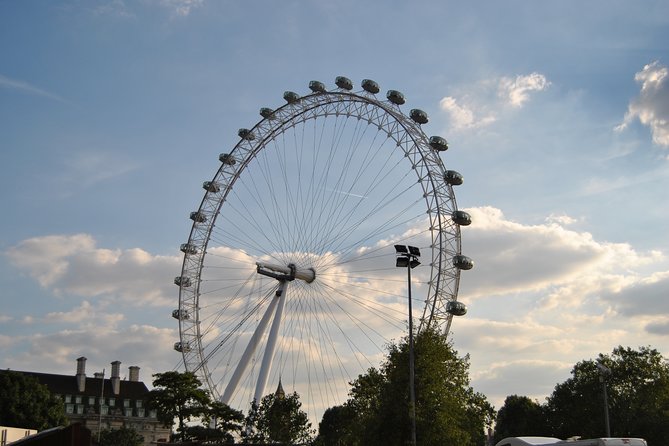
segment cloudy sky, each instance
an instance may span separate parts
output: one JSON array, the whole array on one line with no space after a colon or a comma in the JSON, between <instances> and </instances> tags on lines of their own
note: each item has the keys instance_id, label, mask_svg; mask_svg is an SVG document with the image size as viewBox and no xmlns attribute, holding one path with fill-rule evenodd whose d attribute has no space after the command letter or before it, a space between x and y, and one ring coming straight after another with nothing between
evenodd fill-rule
<instances>
[{"instance_id":1,"label":"cloudy sky","mask_svg":"<svg viewBox=\"0 0 669 446\"><path fill-rule=\"evenodd\" d=\"M187 240L191 224L188 215L202 200L202 181L211 178L219 165L217 155L237 143L237 129L257 123L259 107L279 107L285 90L307 94L309 80L321 80L333 89L336 75L349 76L357 86L364 77L376 80L383 89L400 89L408 99L403 109L421 108L431 116L425 132L446 136L451 148L441 156L447 168L462 172L466 183L457 189L458 206L473 215L474 223L463 230L463 252L477 261L474 269L463 273L459 297L469 308L468 315L453 322L451 338L458 352L470 354L472 384L499 409L506 395L519 394L542 400L568 375L574 363L623 346L651 345L669 356L669 44L669 4L665 1L486 1L465 3L452 1L378 2L158 0L29 1L0 0L0 194L3 212L0 221L0 280L3 304L0 314L0 368L74 374L77 356L87 356L91 374L116 360L141 367L141 378L180 366L172 347L179 333L170 311L178 305L178 290L171 281L181 268L180 244Z\"/></svg>"}]
</instances>

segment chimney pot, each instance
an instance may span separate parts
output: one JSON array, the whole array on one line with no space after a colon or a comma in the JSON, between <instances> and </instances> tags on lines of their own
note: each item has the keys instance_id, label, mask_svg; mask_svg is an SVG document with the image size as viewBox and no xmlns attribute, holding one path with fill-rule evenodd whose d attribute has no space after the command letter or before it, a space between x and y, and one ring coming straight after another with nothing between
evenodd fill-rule
<instances>
[{"instance_id":1,"label":"chimney pot","mask_svg":"<svg viewBox=\"0 0 669 446\"><path fill-rule=\"evenodd\" d=\"M136 366L130 366L129 369L129 381L134 382L138 382L139 380L139 373L140 367Z\"/></svg>"},{"instance_id":2,"label":"chimney pot","mask_svg":"<svg viewBox=\"0 0 669 446\"><path fill-rule=\"evenodd\" d=\"M112 367L111 379L112 389L114 394L117 395L120 393L120 367L121 361L115 361L111 363Z\"/></svg>"},{"instance_id":3,"label":"chimney pot","mask_svg":"<svg viewBox=\"0 0 669 446\"><path fill-rule=\"evenodd\" d=\"M87 358L83 357L77 358L77 368L76 377L77 387L79 392L85 392L85 386L86 380L85 367Z\"/></svg>"}]
</instances>

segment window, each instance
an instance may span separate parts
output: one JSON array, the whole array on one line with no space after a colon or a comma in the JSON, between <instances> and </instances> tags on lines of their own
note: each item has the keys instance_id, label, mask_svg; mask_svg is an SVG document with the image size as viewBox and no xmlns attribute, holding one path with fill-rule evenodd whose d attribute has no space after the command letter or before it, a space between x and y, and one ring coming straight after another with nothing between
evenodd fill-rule
<instances>
[{"instance_id":1,"label":"window","mask_svg":"<svg viewBox=\"0 0 669 446\"><path fill-rule=\"evenodd\" d=\"M143 417L145 416L145 412L143 408L138 408L137 411L137 416L139 417Z\"/></svg>"},{"instance_id":2,"label":"window","mask_svg":"<svg viewBox=\"0 0 669 446\"><path fill-rule=\"evenodd\" d=\"M108 403L109 401L109 406L115 406L115 398L109 398Z\"/></svg>"},{"instance_id":3,"label":"window","mask_svg":"<svg viewBox=\"0 0 669 446\"><path fill-rule=\"evenodd\" d=\"M81 404L82 402L82 397L81 395L77 395L76 397L75 395L75 403L77 404Z\"/></svg>"},{"instance_id":4,"label":"window","mask_svg":"<svg viewBox=\"0 0 669 446\"><path fill-rule=\"evenodd\" d=\"M75 413L78 414L83 414L84 412L84 405L82 404L76 404L75 409Z\"/></svg>"},{"instance_id":5,"label":"window","mask_svg":"<svg viewBox=\"0 0 669 446\"><path fill-rule=\"evenodd\" d=\"M149 415L150 418L156 418L157 416L157 411L155 409L151 409L153 410L150 410Z\"/></svg>"},{"instance_id":6,"label":"window","mask_svg":"<svg viewBox=\"0 0 669 446\"><path fill-rule=\"evenodd\" d=\"M71 414L74 413L74 404L66 404L66 412L67 414Z\"/></svg>"},{"instance_id":7,"label":"window","mask_svg":"<svg viewBox=\"0 0 669 446\"><path fill-rule=\"evenodd\" d=\"M107 415L108 413L108 406L104 406L103 404L100 409L100 414L103 415Z\"/></svg>"},{"instance_id":8,"label":"window","mask_svg":"<svg viewBox=\"0 0 669 446\"><path fill-rule=\"evenodd\" d=\"M141 400L137 400L135 406L138 408L144 407L142 405L143 402Z\"/></svg>"},{"instance_id":9,"label":"window","mask_svg":"<svg viewBox=\"0 0 669 446\"><path fill-rule=\"evenodd\" d=\"M132 415L132 408L130 408L126 407L125 409L124 407L124 415L127 417L131 417Z\"/></svg>"},{"instance_id":10,"label":"window","mask_svg":"<svg viewBox=\"0 0 669 446\"><path fill-rule=\"evenodd\" d=\"M88 399L88 405L91 406L95 405L95 397L89 396Z\"/></svg>"},{"instance_id":11,"label":"window","mask_svg":"<svg viewBox=\"0 0 669 446\"><path fill-rule=\"evenodd\" d=\"M124 407L128 408L129 406L130 408L130 401L129 399L125 399L124 402Z\"/></svg>"},{"instance_id":12,"label":"window","mask_svg":"<svg viewBox=\"0 0 669 446\"><path fill-rule=\"evenodd\" d=\"M72 396L70 395L65 395L64 398L65 403L70 403L72 398Z\"/></svg>"}]
</instances>

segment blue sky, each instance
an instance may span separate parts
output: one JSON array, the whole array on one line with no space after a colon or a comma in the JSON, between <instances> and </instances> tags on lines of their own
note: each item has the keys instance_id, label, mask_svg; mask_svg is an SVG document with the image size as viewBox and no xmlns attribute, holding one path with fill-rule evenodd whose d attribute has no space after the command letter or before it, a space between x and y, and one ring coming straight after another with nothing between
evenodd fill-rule
<instances>
[{"instance_id":1,"label":"blue sky","mask_svg":"<svg viewBox=\"0 0 669 446\"><path fill-rule=\"evenodd\" d=\"M364 77L376 80L383 90L399 89L408 97L404 110L421 107L431 116L425 132L446 136L451 148L441 156L446 166L464 174L466 183L457 190L458 206L474 215L474 224L463 231L463 251L477 261L476 268L463 274L460 298L469 305L469 315L454 321L452 339L457 350L471 355L473 385L499 408L506 394L523 394L542 400L579 360L610 352L614 347L650 345L669 355L669 206L669 3L662 1L480 1L353 2L166 0L60 1L0 0L0 194L3 210L0 222L0 280L4 304L0 314L0 367L73 374L77 356L88 356L90 367L101 369L114 360L142 367L142 378L174 367L179 361L171 346L179 335L170 310L177 305L178 293L171 281L180 269L179 244L186 240L191 226L187 216L202 200L201 181L211 178L218 166L217 155L237 142L237 129L257 123L259 107L279 107L285 89L306 94L309 80L319 79L333 89L336 75L349 76L357 86Z\"/></svg>"}]
</instances>

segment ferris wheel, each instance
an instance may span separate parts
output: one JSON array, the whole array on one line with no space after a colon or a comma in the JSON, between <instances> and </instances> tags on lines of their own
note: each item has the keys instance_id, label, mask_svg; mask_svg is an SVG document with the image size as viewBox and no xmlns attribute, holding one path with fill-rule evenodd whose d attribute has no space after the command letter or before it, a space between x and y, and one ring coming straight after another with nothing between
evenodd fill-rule
<instances>
[{"instance_id":1,"label":"ferris wheel","mask_svg":"<svg viewBox=\"0 0 669 446\"><path fill-rule=\"evenodd\" d=\"M407 287L415 308L421 308L418 331L432 325L448 334L453 315L463 315L467 308L457 300L460 270L473 267L473 261L461 253L460 227L471 222L469 214L457 208L453 187L463 183L460 173L446 169L439 154L448 148L446 140L440 136L427 137L420 126L428 122L427 114L417 108L403 114L404 95L396 90L388 91L385 98L378 98L379 84L366 78L357 92L348 78L336 77L336 88L328 90L322 82L311 81L308 95L284 92L285 104L277 109L260 108L261 119L252 128L239 130L237 145L219 156L220 163L212 179L203 183L204 195L199 207L189 215L193 223L187 242L180 246L184 256L181 274L174 279L179 288L179 306L172 314L179 322L180 340L173 347L182 354L186 369L195 373L216 398L243 412L280 384L288 391L296 391L311 419L316 421L326 408L345 402L351 381L383 360L387 344L407 334ZM413 275L409 286L396 251L410 245Z\"/></svg>"}]
</instances>

